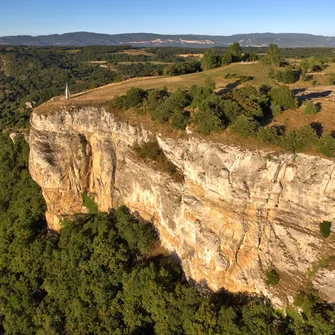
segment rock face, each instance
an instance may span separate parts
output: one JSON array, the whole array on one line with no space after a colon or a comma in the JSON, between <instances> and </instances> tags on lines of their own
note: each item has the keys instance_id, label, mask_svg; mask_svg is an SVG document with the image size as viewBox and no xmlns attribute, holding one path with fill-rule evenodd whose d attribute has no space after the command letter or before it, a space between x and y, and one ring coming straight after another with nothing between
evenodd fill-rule
<instances>
[{"instance_id":1,"label":"rock face","mask_svg":"<svg viewBox=\"0 0 335 335\"><path fill-rule=\"evenodd\" d=\"M187 138L173 139L151 134L140 126L136 127L115 120L114 116L102 108L84 107L65 108L44 114L32 113L30 143L30 171L33 177L42 188L48 207L47 218L51 229L60 229L60 218L85 210L82 205L82 192L94 193L100 210L106 211L123 203L146 219L152 220L158 231L163 245L178 256L187 276L215 290L223 288L233 292L244 291L266 295L278 306L284 306L292 302L294 294L307 283L308 273L321 260L329 260L331 255L335 255L335 239L333 234L326 240L319 233L319 223L324 220L331 221L335 218L335 165L333 161L300 154L289 154L277 155L260 151L253 151L202 140L191 135ZM138 159L131 148L135 143L149 141L150 137L155 137L168 158L179 168L184 177L184 182L177 182L167 175L154 169ZM330 262L308 277L320 292L321 296L331 302L335 302L335 287L327 283L335 278L334 268ZM282 278L277 286L266 286L266 273L274 268Z\"/></svg>"}]
</instances>

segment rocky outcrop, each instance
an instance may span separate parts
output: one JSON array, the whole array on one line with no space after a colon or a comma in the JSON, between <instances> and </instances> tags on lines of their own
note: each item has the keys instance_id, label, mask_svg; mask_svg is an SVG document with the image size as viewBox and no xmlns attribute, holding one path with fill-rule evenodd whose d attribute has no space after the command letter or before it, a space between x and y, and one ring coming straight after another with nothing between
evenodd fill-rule
<instances>
[{"instance_id":1,"label":"rocky outcrop","mask_svg":"<svg viewBox=\"0 0 335 335\"><path fill-rule=\"evenodd\" d=\"M106 211L123 203L156 225L163 245L178 256L187 276L216 290L222 288L235 292L245 291L269 296L278 307L291 303L295 293L307 283L309 270L322 259L326 259L335 254L335 237L324 239L319 232L319 223L324 220L332 221L335 217L335 165L333 161L300 154L277 154L249 150L203 140L191 135L180 139L165 138L152 134L140 126L134 127L116 120L113 115L102 108L84 107L63 108L49 113L33 113L31 120L30 145L30 172L41 187L48 206L47 218L51 228L59 230L62 217L85 211L82 205L82 191L94 194L100 210ZM167 158L177 166L184 177L184 181L180 182L138 160L132 149L135 143L148 141L152 137L156 137ZM321 268L311 279L323 298L335 302L335 291L333 286L327 284L335 275L331 262L327 262L327 267ZM279 273L281 280L277 286L270 287L266 285L266 273L273 268Z\"/></svg>"}]
</instances>

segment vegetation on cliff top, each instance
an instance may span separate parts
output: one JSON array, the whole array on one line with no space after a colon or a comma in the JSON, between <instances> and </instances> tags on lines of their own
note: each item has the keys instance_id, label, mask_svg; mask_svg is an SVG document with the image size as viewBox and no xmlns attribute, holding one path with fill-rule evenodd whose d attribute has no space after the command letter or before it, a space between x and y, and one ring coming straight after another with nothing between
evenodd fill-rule
<instances>
[{"instance_id":1,"label":"vegetation on cliff top","mask_svg":"<svg viewBox=\"0 0 335 335\"><path fill-rule=\"evenodd\" d=\"M168 124L172 127L183 131L187 128L205 135L212 133L228 132L236 134L243 138L252 138L264 145L277 146L288 151L297 152L312 149L332 158L335 153L335 140L332 134L321 131L323 126L315 122L298 127L290 131L286 130L286 125L274 122L275 118L287 110L298 108L298 101L288 86L272 87L268 85L263 85L258 88L250 85L234 89L230 92L221 95L214 91L215 81L208 79L202 87L194 85L188 90L178 89L172 93L165 89L154 89L146 90L139 88L130 88L125 95L118 96L111 101L110 105L113 110L124 110L131 109L138 115L149 115L153 121L162 124ZM308 102L306 106L308 110L313 109L314 105ZM308 112L307 114L316 114Z\"/></svg>"}]
</instances>

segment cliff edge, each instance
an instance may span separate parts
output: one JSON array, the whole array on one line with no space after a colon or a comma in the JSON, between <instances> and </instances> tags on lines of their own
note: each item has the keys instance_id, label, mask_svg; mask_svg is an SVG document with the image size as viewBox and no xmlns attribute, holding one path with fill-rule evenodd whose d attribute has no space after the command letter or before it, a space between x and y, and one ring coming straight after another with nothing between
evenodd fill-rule
<instances>
[{"instance_id":1,"label":"cliff edge","mask_svg":"<svg viewBox=\"0 0 335 335\"><path fill-rule=\"evenodd\" d=\"M106 211L123 203L144 218L152 220L159 233L162 244L179 258L188 277L215 290L223 288L233 292L247 292L266 295L276 306L285 306L292 303L294 295L310 282L320 293L321 297L330 302L335 302L335 237L333 233L328 239L322 237L319 230L319 222L335 220L335 161L301 154L277 154L260 151L253 151L203 140L191 135L181 139L164 138L158 134L152 134L141 126L134 127L124 122L117 121L114 116L103 108L91 107L60 107L56 110L46 113L33 112L31 120L30 145L30 171L33 178L41 187L48 206L47 217L50 228L60 230L60 219L86 210L82 203L82 192L94 194L100 210ZM184 178L179 182L139 160L133 150L133 144L146 142L155 137L168 159L177 167ZM279 274L280 280L277 286L266 285L267 273L273 269Z\"/></svg>"}]
</instances>

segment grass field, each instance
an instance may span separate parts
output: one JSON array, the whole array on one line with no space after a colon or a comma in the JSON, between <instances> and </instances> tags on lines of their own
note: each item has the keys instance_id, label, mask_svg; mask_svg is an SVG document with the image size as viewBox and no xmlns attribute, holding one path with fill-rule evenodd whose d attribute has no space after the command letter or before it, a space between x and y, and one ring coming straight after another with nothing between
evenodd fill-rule
<instances>
[{"instance_id":1,"label":"grass field","mask_svg":"<svg viewBox=\"0 0 335 335\"><path fill-rule=\"evenodd\" d=\"M119 53L123 53L133 56L140 55L147 56L151 56L151 57L155 56L155 54L147 52L146 50L142 49L128 49L130 50L125 50Z\"/></svg>"},{"instance_id":2,"label":"grass field","mask_svg":"<svg viewBox=\"0 0 335 335\"><path fill-rule=\"evenodd\" d=\"M144 89L157 88L162 88L166 87L172 91L176 90L177 88L188 89L193 85L202 85L207 78L212 78L216 83L217 91L227 88L227 85L231 84L235 84L238 79L238 76L250 76L254 78L247 83L254 85L259 85L263 83L268 83L272 85L276 85L276 82L268 77L268 73L270 66L259 63L234 63L227 66L203 72L171 77L165 77L161 76L157 77L149 77L135 78L118 83L114 83L92 90L73 95L72 100L76 101L80 100L81 102L92 100L98 101L111 99L113 96L124 94L130 87L140 87ZM235 74L237 78L227 79L224 76L228 74Z\"/></svg>"}]
</instances>

